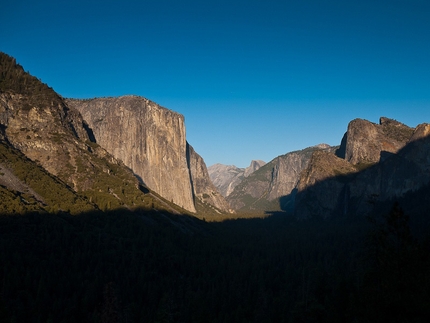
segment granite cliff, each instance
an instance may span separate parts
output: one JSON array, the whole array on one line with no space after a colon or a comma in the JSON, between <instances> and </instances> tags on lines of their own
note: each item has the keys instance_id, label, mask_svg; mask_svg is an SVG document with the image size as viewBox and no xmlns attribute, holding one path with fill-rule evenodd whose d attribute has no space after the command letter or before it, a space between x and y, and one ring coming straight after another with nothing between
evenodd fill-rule
<instances>
[{"instance_id":1,"label":"granite cliff","mask_svg":"<svg viewBox=\"0 0 430 323\"><path fill-rule=\"evenodd\" d=\"M195 153L186 140L184 117L180 114L164 108L149 100L138 96L125 96L116 98L101 98L85 100L68 99L66 104L80 112L92 131L95 141L116 158L124 162L144 184L168 200L191 212L196 212L194 197L199 199L208 195L212 198L203 198L205 202L223 211L228 211L228 205L210 181L203 159ZM187 155L187 146L192 153Z\"/></svg>"},{"instance_id":2,"label":"granite cliff","mask_svg":"<svg viewBox=\"0 0 430 323\"><path fill-rule=\"evenodd\" d=\"M370 164L378 162L391 154L396 153L408 142L412 135L413 129L395 120L384 117L380 117L379 125L366 120L360 119L353 120L349 123L347 131L344 136L339 149L338 156L353 164Z\"/></svg>"},{"instance_id":3,"label":"granite cliff","mask_svg":"<svg viewBox=\"0 0 430 323\"><path fill-rule=\"evenodd\" d=\"M139 205L154 206L159 204L164 206L172 204L188 211L196 212L195 203L196 199L220 212L229 211L229 206L210 181L204 160L186 143L184 117L180 114L164 108L145 98L134 96L85 100L65 100L52 89L38 79L25 72L21 66L10 56L0 53L0 139L5 146L15 149L54 176L59 178L75 192L79 192L88 198L95 208L107 209L121 206L132 207ZM8 179L23 180L13 176L13 170L6 163L1 166L5 173L9 174ZM16 183L17 187L28 187L27 191L32 193L32 188L25 183ZM37 192L33 195L43 200ZM148 201L154 197L158 202ZM155 196L153 190L160 195Z\"/></svg>"},{"instance_id":4,"label":"granite cliff","mask_svg":"<svg viewBox=\"0 0 430 323\"><path fill-rule=\"evenodd\" d=\"M116 158L123 161L147 186L168 200L190 211L195 212L189 172L186 157L186 145L184 117L177 113L162 107L144 98L133 96L126 96L117 98L101 98L86 100L67 100L67 104L80 112L92 131L96 142Z\"/></svg>"}]
</instances>

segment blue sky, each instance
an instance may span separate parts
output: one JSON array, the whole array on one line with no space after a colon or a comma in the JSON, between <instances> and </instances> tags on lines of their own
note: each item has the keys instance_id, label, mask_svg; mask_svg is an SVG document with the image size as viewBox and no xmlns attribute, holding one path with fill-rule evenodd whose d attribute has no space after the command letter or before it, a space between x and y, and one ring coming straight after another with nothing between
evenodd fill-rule
<instances>
[{"instance_id":1,"label":"blue sky","mask_svg":"<svg viewBox=\"0 0 430 323\"><path fill-rule=\"evenodd\" d=\"M65 97L84 98L133 94L142 96L185 115L188 141L205 160L208 166L218 162L246 167L253 158L269 161L279 155L320 143L338 145L349 121L360 117L377 123L381 115L393 118L412 126L430 121L430 1L426 0L305 0L277 1L237 0L199 1L195 0L119 1L57 1L2 0L0 15L0 50L16 58L24 68Z\"/></svg>"}]
</instances>

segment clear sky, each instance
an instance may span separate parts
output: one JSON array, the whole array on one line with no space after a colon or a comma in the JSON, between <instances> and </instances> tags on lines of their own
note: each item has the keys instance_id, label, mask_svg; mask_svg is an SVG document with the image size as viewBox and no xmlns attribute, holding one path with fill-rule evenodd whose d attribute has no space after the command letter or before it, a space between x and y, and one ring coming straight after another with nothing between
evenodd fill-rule
<instances>
[{"instance_id":1,"label":"clear sky","mask_svg":"<svg viewBox=\"0 0 430 323\"><path fill-rule=\"evenodd\" d=\"M0 0L0 50L16 58L23 67L65 97L86 98L132 94L143 96L185 116L188 140L209 166L217 162L246 168L253 158L269 161L279 155L321 143L338 145L351 119L362 118L377 123L380 116L390 117L411 126L430 121L430 0L224 0L210 1L186 0L122 1L62 0Z\"/></svg>"}]
</instances>

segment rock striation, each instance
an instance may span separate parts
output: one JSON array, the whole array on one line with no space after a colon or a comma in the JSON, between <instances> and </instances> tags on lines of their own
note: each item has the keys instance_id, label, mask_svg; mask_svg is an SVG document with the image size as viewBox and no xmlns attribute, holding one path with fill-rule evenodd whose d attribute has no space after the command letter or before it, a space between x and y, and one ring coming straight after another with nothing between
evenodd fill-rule
<instances>
[{"instance_id":1,"label":"rock striation","mask_svg":"<svg viewBox=\"0 0 430 323\"><path fill-rule=\"evenodd\" d=\"M204 198L205 202L225 212L229 209L228 205L219 194L211 182L204 161L187 142L183 115L165 108L145 98L137 96L124 96L115 98L100 98L85 100L68 99L67 102L70 107L79 111L88 125L96 142L104 148L116 158L124 162L144 184L168 200L191 212L196 212L194 199L209 195L212 198Z\"/></svg>"},{"instance_id":2,"label":"rock striation","mask_svg":"<svg viewBox=\"0 0 430 323\"><path fill-rule=\"evenodd\" d=\"M168 200L190 211L195 212L189 171L186 156L186 143L184 117L180 114L164 108L149 100L136 96L124 96L116 98L100 98L85 100L78 100L68 99L67 104L80 112L88 124L94 135L96 142L103 147L116 158L121 160L150 188Z\"/></svg>"}]
</instances>

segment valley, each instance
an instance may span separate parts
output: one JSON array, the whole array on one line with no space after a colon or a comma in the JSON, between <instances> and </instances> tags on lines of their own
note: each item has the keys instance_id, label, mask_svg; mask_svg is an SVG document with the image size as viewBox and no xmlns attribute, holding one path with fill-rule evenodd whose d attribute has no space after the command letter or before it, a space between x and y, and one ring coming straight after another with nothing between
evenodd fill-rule
<instances>
[{"instance_id":1,"label":"valley","mask_svg":"<svg viewBox=\"0 0 430 323\"><path fill-rule=\"evenodd\" d=\"M9 55L0 52L0 322L333 322L426 322L430 315L430 217L430 125L424 122L413 127L383 116L377 123L361 119L351 120L337 146L321 144L286 153L269 161L253 160L247 168L217 164L209 167L188 141L183 116L143 97L133 95L86 99L66 99L28 72Z\"/></svg>"}]
</instances>

